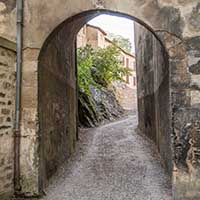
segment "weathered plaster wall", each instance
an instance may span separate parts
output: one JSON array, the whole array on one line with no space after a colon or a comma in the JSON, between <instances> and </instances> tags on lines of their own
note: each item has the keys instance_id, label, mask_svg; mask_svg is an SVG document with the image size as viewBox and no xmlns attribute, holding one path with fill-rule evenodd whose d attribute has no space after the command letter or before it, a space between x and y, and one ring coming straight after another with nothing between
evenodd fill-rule
<instances>
[{"instance_id":1,"label":"weathered plaster wall","mask_svg":"<svg viewBox=\"0 0 200 200\"><path fill-rule=\"evenodd\" d=\"M171 141L170 126L171 128L170 117L170 107L169 84L169 72L168 57L164 49L159 42L152 33L139 24L135 24L135 34L136 56L137 69L138 83L138 98L139 128L140 132L145 134L157 144L160 153L170 174L172 173L172 162Z\"/></svg>"},{"instance_id":2,"label":"weathered plaster wall","mask_svg":"<svg viewBox=\"0 0 200 200\"><path fill-rule=\"evenodd\" d=\"M15 44L11 40L15 42L16 34L16 0L0 0L0 199L8 199L13 194L14 190L13 184L14 170L14 137L13 133L14 117L15 91L15 70L16 50Z\"/></svg>"},{"instance_id":3,"label":"weathered plaster wall","mask_svg":"<svg viewBox=\"0 0 200 200\"><path fill-rule=\"evenodd\" d=\"M74 150L77 137L77 91L75 57L75 45L76 34L84 22L85 17L76 19L76 23L72 20L58 28L56 33L49 38L49 42L44 47L39 58L39 69L38 73L39 87L39 125L41 138L40 151L41 152L40 171L43 177L42 182L44 188L47 184L49 179L56 171L61 164L67 159Z\"/></svg>"},{"instance_id":4,"label":"weathered plaster wall","mask_svg":"<svg viewBox=\"0 0 200 200\"><path fill-rule=\"evenodd\" d=\"M15 57L16 55L14 51L4 47L6 43L4 40L4 46L0 46L0 199L5 199L12 195L14 190L13 186L14 166L14 146L13 127L14 120L15 90Z\"/></svg>"},{"instance_id":5,"label":"weathered plaster wall","mask_svg":"<svg viewBox=\"0 0 200 200\"><path fill-rule=\"evenodd\" d=\"M69 17L81 12L94 9L107 9L113 11L124 13L135 17L139 19L147 24L155 30L163 30L171 32L180 36L186 37L191 36L198 36L200 32L195 24L198 24L198 8L196 7L199 0L158 0L160 1L152 0L123 0L125 1L117 0L76 0L72 1L68 0L52 0L50 5L48 0L38 1L40 0L30 0L25 2L25 41L24 45L31 47L41 47L45 40L48 36L54 29L57 26ZM59 8L59 12L55 13L55 8ZM194 9L196 14L192 14Z\"/></svg>"},{"instance_id":6,"label":"weathered plaster wall","mask_svg":"<svg viewBox=\"0 0 200 200\"><path fill-rule=\"evenodd\" d=\"M75 43L75 35L83 24L84 24L83 19L80 18L75 25L73 20L69 20L69 23L65 23L59 26L44 45L41 52L39 48L25 48L23 52L23 67L22 104L21 135L22 135L20 152L21 151L20 161L21 165L21 180L22 194L26 196L36 196L40 193L40 189L45 186L49 178L55 171L60 163L62 163L74 148L77 130L76 129L76 92L75 65L75 48L72 48ZM59 89L55 95L54 92L58 89ZM52 113L58 113L54 116ZM58 118L62 120L59 123ZM59 109L64 106L61 111ZM57 133L59 137L55 137ZM64 147L66 143L68 147ZM69 114L66 119L66 114ZM61 125L64 128L61 130Z\"/></svg>"},{"instance_id":7,"label":"weathered plaster wall","mask_svg":"<svg viewBox=\"0 0 200 200\"><path fill-rule=\"evenodd\" d=\"M199 66L199 51L198 47L194 45L194 41L198 42L200 33L198 28L199 16L199 0L194 0L190 1L184 0L143 0L127 0L123 1L117 0L110 1L106 0L101 1L97 0L86 0L82 1L78 0L71 1L61 0L52 1L50 5L47 0L40 1L36 0L25 1L24 48L34 48L41 49L45 40L52 31L62 22L66 19L78 13L89 10L96 9L106 9L127 14L135 17L150 26L159 36L163 42L170 56L169 62L170 66L170 99L172 107L172 125L171 129L172 137L173 152L179 152L174 155L174 162L178 168L174 168L174 195L181 199L188 198L199 196L194 192L199 190L199 184L194 184L198 178L197 174L199 168L197 154L199 148L198 143L194 142L195 136L199 131L195 128L195 134L191 133L187 127L189 123L192 127L197 127L199 117L199 110L193 108L198 106L200 100L196 97L199 92L196 87L191 90L191 80L196 81L195 76L191 76L190 70ZM25 59L23 68L29 68ZM33 62L37 67L37 58ZM59 8L59 12L55 12L55 8ZM193 135L193 140L188 139ZM182 166L187 166L183 171ZM37 99L35 99L35 106L37 103ZM190 145L192 140L194 144ZM191 158L195 160L190 162ZM21 96L25 96L24 92ZM188 163L184 165L180 163ZM161 95L158 99L162 97ZM185 127L183 132L183 127Z\"/></svg>"},{"instance_id":8,"label":"weathered plaster wall","mask_svg":"<svg viewBox=\"0 0 200 200\"><path fill-rule=\"evenodd\" d=\"M199 172L200 168L199 157L200 145L198 141L200 125L199 126L200 108L199 74L200 52L199 46L200 40L200 13L199 15L200 5L199 0L123 0L56 0L52 0L50 4L48 0L30 0L24 2L24 30L23 67L22 108L21 134L22 132L21 145L21 168L22 192L32 195L38 193L39 161L38 147L39 143L38 108L38 55L46 39L55 28L65 20L74 15L86 11L96 9L106 9L111 11L120 12L135 17L149 26L159 35L169 53L170 75L170 98L172 109L171 117L172 121L171 131L174 166L174 171L173 175L174 183L174 196L178 199L186 199L199 198L200 184ZM16 32L16 17L15 0L0 0L0 35L10 40L15 40Z\"/></svg>"},{"instance_id":9,"label":"weathered plaster wall","mask_svg":"<svg viewBox=\"0 0 200 200\"><path fill-rule=\"evenodd\" d=\"M2 37L15 42L16 40L16 0L0 0L0 37Z\"/></svg>"}]
</instances>

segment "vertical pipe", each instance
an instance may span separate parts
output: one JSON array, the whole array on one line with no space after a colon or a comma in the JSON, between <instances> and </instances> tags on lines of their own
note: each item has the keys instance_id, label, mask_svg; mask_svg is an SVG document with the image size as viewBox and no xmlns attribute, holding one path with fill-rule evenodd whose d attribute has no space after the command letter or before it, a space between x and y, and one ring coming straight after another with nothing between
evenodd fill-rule
<instances>
[{"instance_id":1,"label":"vertical pipe","mask_svg":"<svg viewBox=\"0 0 200 200\"><path fill-rule=\"evenodd\" d=\"M16 96L15 109L15 113L14 140L14 149L15 147L14 154L15 152L14 159L14 187L15 193L17 193L21 190L20 179L20 132L20 118L21 98L21 83L22 55L22 36L23 16L23 0L17 0L17 52L16 71Z\"/></svg>"},{"instance_id":2,"label":"vertical pipe","mask_svg":"<svg viewBox=\"0 0 200 200\"><path fill-rule=\"evenodd\" d=\"M75 61L75 74L76 78L75 76L76 80L76 139L78 142L79 138L79 133L78 129L79 125L79 120L78 105L79 92L78 87L78 71L77 56L77 41L75 38L75 42L74 46L75 50L74 49L75 55L74 54L75 59L74 57Z\"/></svg>"}]
</instances>

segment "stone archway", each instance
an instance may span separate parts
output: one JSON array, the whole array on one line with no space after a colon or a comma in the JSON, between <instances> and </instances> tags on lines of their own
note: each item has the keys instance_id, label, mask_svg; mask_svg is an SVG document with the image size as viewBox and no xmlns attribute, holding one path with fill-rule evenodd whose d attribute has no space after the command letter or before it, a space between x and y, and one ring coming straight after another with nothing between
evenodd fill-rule
<instances>
[{"instance_id":1,"label":"stone archway","mask_svg":"<svg viewBox=\"0 0 200 200\"><path fill-rule=\"evenodd\" d=\"M39 130L41 137L41 149L41 163L40 163L42 183L44 188L48 179L52 176L63 161L67 159L74 150L77 132L77 121L76 117L77 111L77 97L75 51L75 44L76 36L81 27L91 19L98 15L105 13L122 16L134 19L134 17L120 13L104 10L93 10L81 13L68 19L58 27L55 30L46 41L39 56L38 77L38 95L39 99L38 104ZM144 79L149 79L147 91L143 91L144 96L139 98L139 102L143 101L148 102L143 108L140 103L139 110L141 112L145 112L144 116L140 115L140 118L149 117L146 115L159 115L157 117L161 123L156 125L156 119L150 116L148 120L145 119L145 123L152 123L150 130L148 130L148 127L143 127L143 132L149 137L157 142L161 153L171 175L172 167L170 133L169 134L170 123L169 76L168 56L163 44L155 33L146 25L152 32L150 33L152 41L156 44L159 61L155 62L158 66L153 67L155 72L149 74L144 77L146 72L141 72L138 67L138 76ZM152 56L148 56L147 60L154 59L155 55L155 51L152 48L150 51ZM156 113L156 108L166 113L165 118ZM156 88L149 88L149 82L156 84ZM165 101L160 100L157 96L165 96ZM152 93L152 98L148 100L149 92ZM140 127L142 128L143 125L141 120ZM157 92L162 94L155 95L156 91ZM150 52L146 52L147 56ZM162 69L159 65L163 65ZM165 124L166 128L162 128ZM148 135L152 133L152 137ZM162 137L163 142L159 137ZM154 110L151 110L153 106ZM168 155L164 152L166 151Z\"/></svg>"},{"instance_id":2,"label":"stone archway","mask_svg":"<svg viewBox=\"0 0 200 200\"><path fill-rule=\"evenodd\" d=\"M73 41L73 38L66 38L65 31L70 31L64 28L65 20L72 16L81 12L92 10L91 12L95 12L95 9L99 10L103 9L115 12L125 13L126 16L134 16L139 22L146 21L146 27L152 27L157 36L163 43L168 52L170 59L170 103L172 107L170 115L171 122L170 131L172 138L172 144L174 156L174 161L176 164L176 170L173 174L175 189L175 196L180 199L184 196L191 197L195 196L199 188L198 179L198 150L199 146L197 141L199 124L198 125L199 112L198 106L200 101L194 96L199 96L198 87L193 87L199 84L195 82L198 73L196 62L187 62L194 57L198 60L197 54L200 50L196 46L194 40L198 42L200 33L187 21L192 20L192 15L189 11L185 14L184 6L189 4L190 8L198 9L196 1L189 3L185 3L177 0L175 5L168 1L126 1L122 3L121 1L73 1L54 1L50 4L46 1L41 2L32 1L26 2L25 9L24 48L23 77L25 81L23 86L22 95L23 102L22 123L22 135L27 136L22 139L21 152L22 152L21 159L22 192L33 195L39 192L38 186L40 181L39 177L41 172L38 166L39 161L38 146L39 142L38 135L38 98L40 90L38 94L38 73L40 73L40 69L38 69L38 58L39 52L43 53L42 47L45 40L52 30L55 30L47 40L45 47L50 50L52 46L58 44L63 45L57 34L58 29L54 29L64 21L59 27L59 33L67 40ZM74 70L69 73L68 81L64 76L57 76L67 82L71 89L67 92L74 95ZM65 60L65 64L73 63L73 51L64 51L59 56L63 57L70 55L68 60ZM75 134L70 135L71 147L74 145ZM45 63L51 64L60 60L52 60L46 59ZM83 17L77 22L80 26L85 23ZM66 73L63 63L60 63L61 69ZM59 12L55 12L55 7L60 7ZM52 37L55 38L55 43L50 43ZM77 112L69 107L71 113ZM52 55L56 56L56 51L52 51ZM60 108L55 106L55 113ZM73 21L68 23L73 27ZM28 13L31 13L31 17L28 17ZM77 119L73 118L73 124ZM77 30L74 28L74 35ZM72 43L70 47L74 48ZM52 76L51 72L48 76ZM62 81L58 84L62 85Z\"/></svg>"}]
</instances>

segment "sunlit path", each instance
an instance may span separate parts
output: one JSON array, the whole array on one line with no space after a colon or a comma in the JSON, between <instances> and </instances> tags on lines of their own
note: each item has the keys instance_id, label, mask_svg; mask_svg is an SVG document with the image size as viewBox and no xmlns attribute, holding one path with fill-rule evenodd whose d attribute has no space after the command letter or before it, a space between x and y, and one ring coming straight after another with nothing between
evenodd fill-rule
<instances>
[{"instance_id":1,"label":"sunlit path","mask_svg":"<svg viewBox=\"0 0 200 200\"><path fill-rule=\"evenodd\" d=\"M86 130L82 132L77 152L72 157L68 164L61 169L57 176L53 177L54 181L48 188L47 192L47 196L42 199L47 200L127 200L171 200L171 193L169 181L160 163L153 146L146 140L135 132L137 121L136 116L129 116L124 119L99 127L100 128Z\"/></svg>"}]
</instances>

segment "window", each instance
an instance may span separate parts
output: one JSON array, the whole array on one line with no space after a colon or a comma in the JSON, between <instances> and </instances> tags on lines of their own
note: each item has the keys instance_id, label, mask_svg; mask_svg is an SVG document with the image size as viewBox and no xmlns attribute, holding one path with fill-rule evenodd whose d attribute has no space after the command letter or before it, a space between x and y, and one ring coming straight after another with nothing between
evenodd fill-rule
<instances>
[{"instance_id":1,"label":"window","mask_svg":"<svg viewBox=\"0 0 200 200\"><path fill-rule=\"evenodd\" d=\"M125 57L123 56L122 58L123 66L125 66Z\"/></svg>"},{"instance_id":2,"label":"window","mask_svg":"<svg viewBox=\"0 0 200 200\"><path fill-rule=\"evenodd\" d=\"M136 70L136 64L134 60L133 62L133 68L135 72Z\"/></svg>"},{"instance_id":3,"label":"window","mask_svg":"<svg viewBox=\"0 0 200 200\"><path fill-rule=\"evenodd\" d=\"M129 60L130 59L126 58L126 66L128 69L129 65Z\"/></svg>"},{"instance_id":4,"label":"window","mask_svg":"<svg viewBox=\"0 0 200 200\"><path fill-rule=\"evenodd\" d=\"M126 83L130 84L129 83L129 75L126 75Z\"/></svg>"},{"instance_id":5,"label":"window","mask_svg":"<svg viewBox=\"0 0 200 200\"><path fill-rule=\"evenodd\" d=\"M133 86L136 86L136 77L133 77Z\"/></svg>"}]
</instances>

